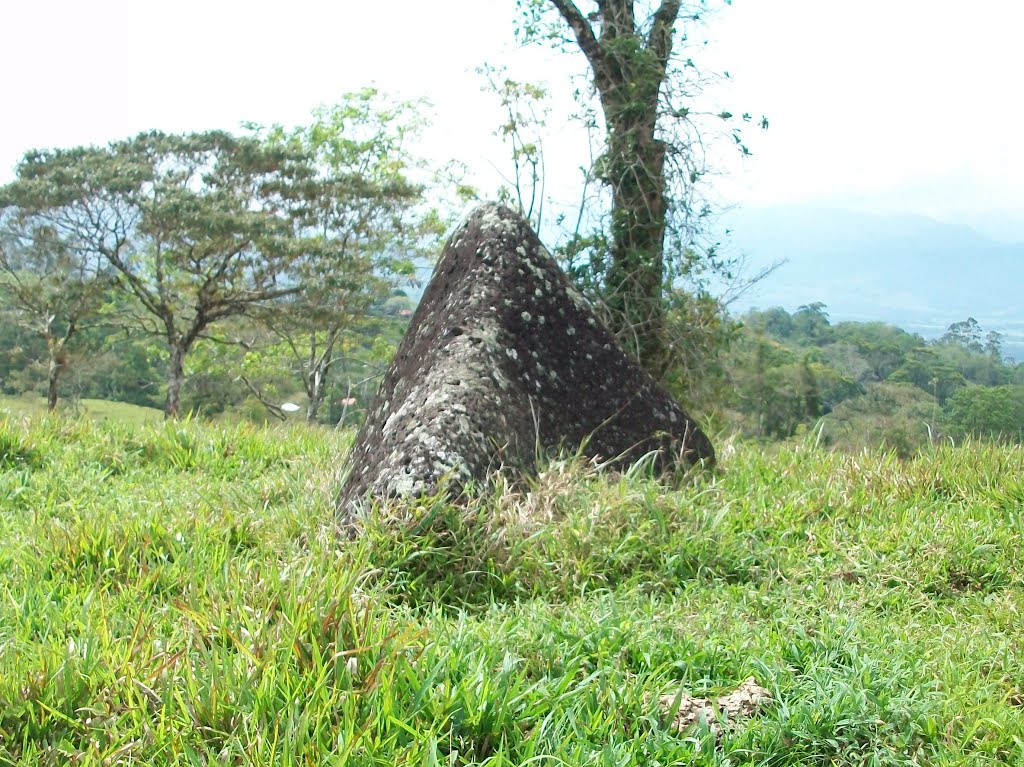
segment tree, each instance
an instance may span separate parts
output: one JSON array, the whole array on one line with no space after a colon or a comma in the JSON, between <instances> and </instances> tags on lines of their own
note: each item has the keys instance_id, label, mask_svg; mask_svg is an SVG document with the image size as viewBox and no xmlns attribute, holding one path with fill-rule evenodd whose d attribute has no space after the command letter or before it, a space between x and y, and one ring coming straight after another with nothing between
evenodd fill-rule
<instances>
[{"instance_id":1,"label":"tree","mask_svg":"<svg viewBox=\"0 0 1024 767\"><path fill-rule=\"evenodd\" d=\"M887 380L903 363L909 354L915 349L924 349L924 340L920 336L880 321L867 322L842 322L832 327L828 337L837 344L851 343L870 368L870 379L877 381Z\"/></svg>"},{"instance_id":2,"label":"tree","mask_svg":"<svg viewBox=\"0 0 1024 767\"><path fill-rule=\"evenodd\" d=\"M226 318L253 313L255 308L300 290L288 272L304 250L292 223L303 202L300 193L312 174L305 157L291 148L215 131L175 136L153 131L100 148L89 147L28 153L17 168L15 181L0 190L0 202L17 209L33 226L44 227L79 252L101 260L115 271L118 285L135 299L134 323L164 339L168 355L166 417L178 415L186 356L210 327Z\"/></svg>"},{"instance_id":3,"label":"tree","mask_svg":"<svg viewBox=\"0 0 1024 767\"><path fill-rule=\"evenodd\" d=\"M512 162L512 176L503 178L507 183L498 190L498 201L513 207L540 233L543 223L545 175L542 132L545 127L549 109L546 103L549 94L544 86L533 83L517 81L508 76L506 68L484 65L477 70L486 80L485 90L497 96L504 113L502 121L496 133L509 148Z\"/></svg>"},{"instance_id":4,"label":"tree","mask_svg":"<svg viewBox=\"0 0 1024 767\"><path fill-rule=\"evenodd\" d=\"M816 375L812 367L810 355L804 355L800 365L798 379L798 392L803 404L804 416L809 419L818 418L822 412L822 400Z\"/></svg>"},{"instance_id":5,"label":"tree","mask_svg":"<svg viewBox=\"0 0 1024 767\"><path fill-rule=\"evenodd\" d=\"M953 394L946 404L945 415L950 428L956 434L1024 443L1024 386L1005 385L991 388L976 386L962 388Z\"/></svg>"},{"instance_id":6,"label":"tree","mask_svg":"<svg viewBox=\"0 0 1024 767\"><path fill-rule=\"evenodd\" d=\"M807 344L819 344L828 338L830 329L829 316L825 304L821 302L814 302L807 305L800 306L792 316L791 321L792 334L796 342Z\"/></svg>"},{"instance_id":7,"label":"tree","mask_svg":"<svg viewBox=\"0 0 1024 767\"><path fill-rule=\"evenodd\" d=\"M1011 378L1010 368L1005 365L1002 356L1002 335L994 330L984 334L980 324L972 317L966 320L953 323L935 345L936 352L950 364L954 366L967 381L989 387L995 387L1009 382Z\"/></svg>"},{"instance_id":8,"label":"tree","mask_svg":"<svg viewBox=\"0 0 1024 767\"><path fill-rule=\"evenodd\" d=\"M414 277L414 258L436 243L444 228L439 216L425 201L426 164L412 154L424 123L418 116L422 103L393 101L372 88L346 95L337 105L317 109L314 123L289 132L277 126L264 132L269 143L291 148L310 157L315 167L315 190L297 223L308 249L295 263L295 273L305 289L270 303L259 315L280 346L276 352L285 358L300 380L307 397L307 422L317 421L332 371L341 358L343 337L357 329L373 306L385 302L397 285ZM249 387L263 400L258 387L247 379Z\"/></svg>"},{"instance_id":9,"label":"tree","mask_svg":"<svg viewBox=\"0 0 1024 767\"><path fill-rule=\"evenodd\" d=\"M995 362L1001 364L1003 361L1002 349L1003 341L1003 334L997 331L988 331L985 336L985 341L984 352Z\"/></svg>"},{"instance_id":10,"label":"tree","mask_svg":"<svg viewBox=\"0 0 1024 767\"><path fill-rule=\"evenodd\" d=\"M735 411L743 416L736 424L743 433L758 438L784 439L791 436L797 426L809 417L817 417L820 399L814 372L808 363L801 365L792 351L762 334L746 329L731 348L731 404ZM814 414L807 412L813 408Z\"/></svg>"},{"instance_id":11,"label":"tree","mask_svg":"<svg viewBox=\"0 0 1024 767\"><path fill-rule=\"evenodd\" d=\"M47 407L52 413L58 402L60 378L67 368L74 343L80 338L83 327L97 316L112 282L96 254L80 250L45 227L31 227L13 215L4 215L0 227L0 310L9 314L17 324L41 338L45 344L47 359Z\"/></svg>"},{"instance_id":12,"label":"tree","mask_svg":"<svg viewBox=\"0 0 1024 767\"><path fill-rule=\"evenodd\" d=\"M946 333L941 338L939 342L950 345L959 345L971 351L980 353L985 350L982 345L982 329L976 318L970 317L965 320L952 323L947 329Z\"/></svg>"},{"instance_id":13,"label":"tree","mask_svg":"<svg viewBox=\"0 0 1024 767\"><path fill-rule=\"evenodd\" d=\"M956 368L944 360L931 349L924 347L916 347L904 353L901 364L887 377L888 381L911 383L934 396L940 407L958 388L965 386L967 382Z\"/></svg>"},{"instance_id":14,"label":"tree","mask_svg":"<svg viewBox=\"0 0 1024 767\"><path fill-rule=\"evenodd\" d=\"M753 310L747 313L743 320L745 325L761 330L768 335L777 340L782 341L788 340L793 333L794 324L791 316L783 307L772 307L765 310Z\"/></svg>"},{"instance_id":15,"label":"tree","mask_svg":"<svg viewBox=\"0 0 1024 767\"><path fill-rule=\"evenodd\" d=\"M885 382L867 384L863 395L846 400L835 407L823 423L822 444L837 446L849 451L875 450L880 447L893 450L901 457L908 458L930 442L934 429L935 404L933 397L911 384Z\"/></svg>"},{"instance_id":16,"label":"tree","mask_svg":"<svg viewBox=\"0 0 1024 767\"><path fill-rule=\"evenodd\" d=\"M692 61L677 50L689 41L685 28L699 24L707 9L706 0L685 4L680 0L662 0L657 6L632 0L594 0L586 13L572 0L518 0L524 20L519 31L528 39L550 38L562 45L575 45L586 57L603 118L605 134L603 151L595 171L611 195L607 260L595 258L604 303L613 329L649 370L660 377L670 364L664 294L702 259L691 246L693 225L705 212L694 196L695 185L705 173L702 145L693 98L706 82ZM704 253L705 261L714 264L714 252ZM560 22L547 23L550 11L555 13ZM719 116L728 121L733 115L723 111ZM666 237L671 234L671 247L666 249ZM738 133L732 135L742 148Z\"/></svg>"}]
</instances>

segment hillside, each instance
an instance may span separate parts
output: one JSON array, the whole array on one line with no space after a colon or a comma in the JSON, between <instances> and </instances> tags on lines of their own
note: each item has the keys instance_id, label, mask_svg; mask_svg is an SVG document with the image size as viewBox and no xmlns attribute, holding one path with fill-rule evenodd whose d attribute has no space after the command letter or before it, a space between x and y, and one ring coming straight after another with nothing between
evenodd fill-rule
<instances>
[{"instance_id":1,"label":"hillside","mask_svg":"<svg viewBox=\"0 0 1024 767\"><path fill-rule=\"evenodd\" d=\"M139 425L163 421L164 416L163 412L154 408L144 407L128 403L86 398L82 398L69 402L61 401L58 405L58 412L62 415L80 416L100 420L110 420L121 423ZM7 415L16 417L31 416L41 416L46 413L47 403L45 397L32 394L24 394L16 396L0 394L0 417Z\"/></svg>"},{"instance_id":2,"label":"hillside","mask_svg":"<svg viewBox=\"0 0 1024 767\"><path fill-rule=\"evenodd\" d=\"M371 524L359 541L338 541L331 516L337 467L349 437L334 431L208 427L197 422L138 427L85 420L0 423L0 765L409 764L979 765L1024 763L1024 618L1024 549L1019 517L1024 504L1024 453L1020 447L941 447L911 460L864 452L850 458L800 443L772 451L720 444L721 469L668 489L635 471L622 479L569 463L554 463L528 494L500 487L467 513L432 500ZM714 698L752 675L771 692L775 702L716 736L704 724L678 733L671 718L686 694Z\"/></svg>"},{"instance_id":3,"label":"hillside","mask_svg":"<svg viewBox=\"0 0 1024 767\"><path fill-rule=\"evenodd\" d=\"M974 316L985 329L1004 333L1006 353L1024 361L1024 312L1020 298L1024 282L1024 245L1007 245L989 239L971 229L914 216L883 216L794 206L770 208L745 208L728 213L721 224L733 231L731 248L748 256L752 267L784 262L782 266L740 301L736 308L781 306L790 310L820 300L835 320L882 320L934 339L952 323Z\"/></svg>"}]
</instances>

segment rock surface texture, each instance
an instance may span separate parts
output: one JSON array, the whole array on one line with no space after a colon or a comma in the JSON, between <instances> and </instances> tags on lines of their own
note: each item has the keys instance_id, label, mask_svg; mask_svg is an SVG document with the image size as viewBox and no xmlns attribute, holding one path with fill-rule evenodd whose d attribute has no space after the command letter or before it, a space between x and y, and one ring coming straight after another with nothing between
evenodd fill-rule
<instances>
[{"instance_id":1,"label":"rock surface texture","mask_svg":"<svg viewBox=\"0 0 1024 767\"><path fill-rule=\"evenodd\" d=\"M485 204L474 211L451 236L351 452L348 475L339 498L339 514L350 523L369 500L428 494L442 487L454 496L501 466L529 472L541 451L562 446L573 450L583 442L585 454L628 463L650 451L659 450L658 465L663 468L679 460L714 462L714 451L708 439L672 398L618 345L521 217L496 204Z\"/></svg>"}]
</instances>

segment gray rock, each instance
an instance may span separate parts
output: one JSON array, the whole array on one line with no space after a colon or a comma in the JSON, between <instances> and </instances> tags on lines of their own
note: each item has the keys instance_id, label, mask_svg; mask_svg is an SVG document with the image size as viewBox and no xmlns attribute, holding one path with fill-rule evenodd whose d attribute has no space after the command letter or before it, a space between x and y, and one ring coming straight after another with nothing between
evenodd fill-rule
<instances>
[{"instance_id":1,"label":"gray rock","mask_svg":"<svg viewBox=\"0 0 1024 767\"><path fill-rule=\"evenodd\" d=\"M618 344L547 252L526 221L504 207L488 203L475 210L451 236L351 452L348 474L339 498L339 514L348 522L362 511L368 499L418 496L443 488L454 497L499 466L530 473L539 454L558 447L574 449L583 443L583 453L625 463L657 449L657 465L662 469L676 463L714 462L713 446L688 415Z\"/></svg>"}]
</instances>

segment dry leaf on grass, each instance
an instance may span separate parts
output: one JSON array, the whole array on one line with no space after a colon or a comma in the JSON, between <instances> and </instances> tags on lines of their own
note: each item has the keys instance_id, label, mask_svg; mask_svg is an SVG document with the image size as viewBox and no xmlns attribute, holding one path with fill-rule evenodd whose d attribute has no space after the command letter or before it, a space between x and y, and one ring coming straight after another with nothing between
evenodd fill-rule
<instances>
[{"instance_id":1,"label":"dry leaf on grass","mask_svg":"<svg viewBox=\"0 0 1024 767\"><path fill-rule=\"evenodd\" d=\"M720 736L723 723L718 721L718 712L723 712L728 722L758 714L761 709L772 701L772 695L767 689L759 685L754 677L749 677L733 692L720 696L713 705L708 699L694 697L684 692L661 696L658 702L663 714L673 716L672 727L681 733L702 719L707 722L709 728L716 736Z\"/></svg>"}]
</instances>

